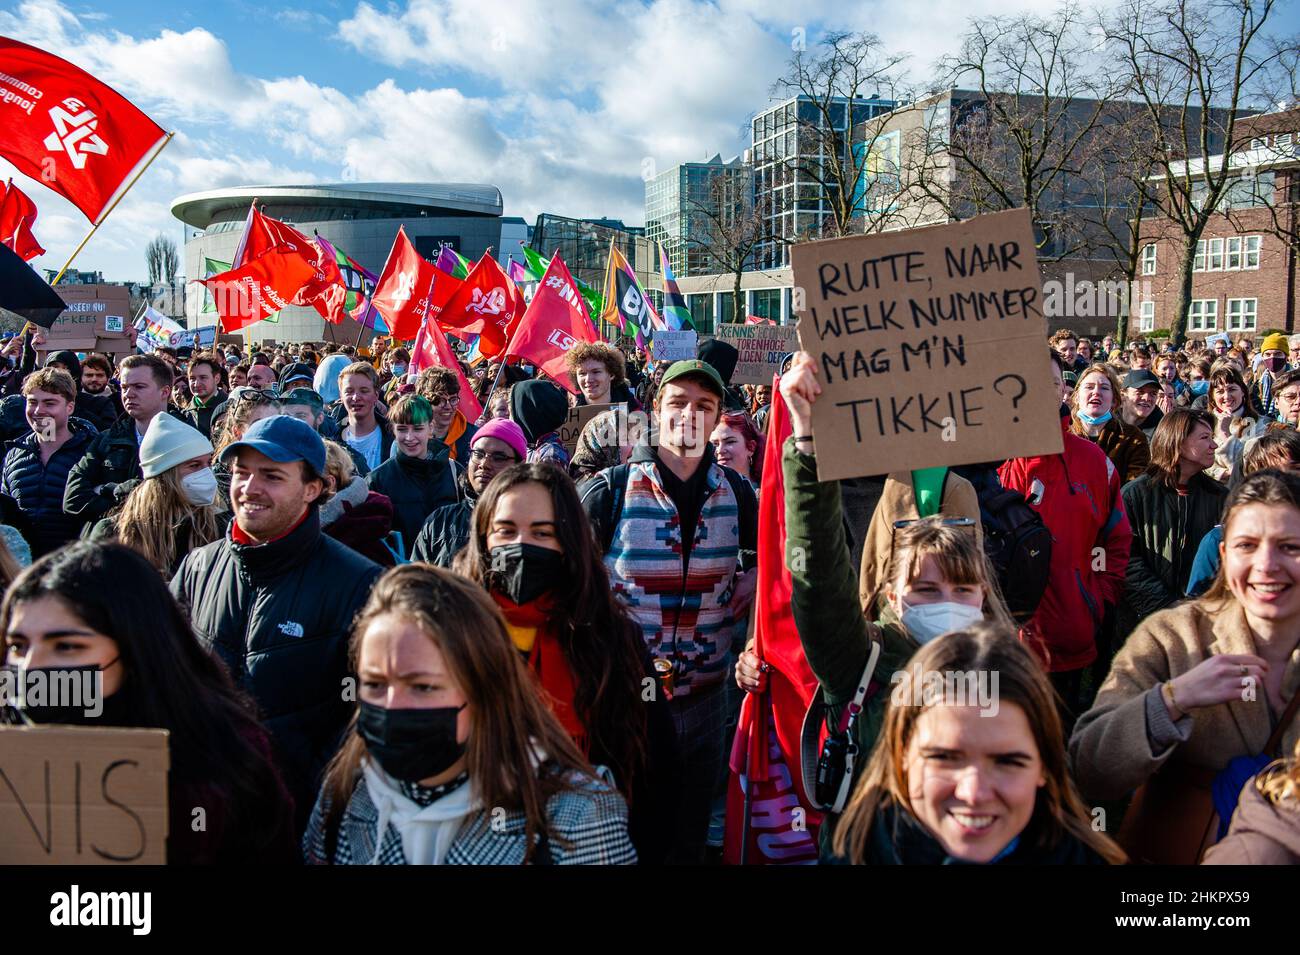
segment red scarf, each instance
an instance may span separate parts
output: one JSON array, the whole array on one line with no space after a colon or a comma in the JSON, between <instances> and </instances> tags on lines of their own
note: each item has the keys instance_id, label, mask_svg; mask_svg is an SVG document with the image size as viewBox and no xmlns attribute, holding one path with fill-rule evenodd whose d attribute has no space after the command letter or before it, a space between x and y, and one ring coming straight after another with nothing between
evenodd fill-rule
<instances>
[{"instance_id":1,"label":"red scarf","mask_svg":"<svg viewBox=\"0 0 1300 955\"><path fill-rule=\"evenodd\" d=\"M552 606L548 596L523 605L516 604L506 597L492 590L491 595L504 615L514 638L514 631L532 631L534 635L531 650L527 651L528 666L538 679L551 710L584 754L589 756L589 736L574 708L576 682L558 639L549 623Z\"/></svg>"}]
</instances>

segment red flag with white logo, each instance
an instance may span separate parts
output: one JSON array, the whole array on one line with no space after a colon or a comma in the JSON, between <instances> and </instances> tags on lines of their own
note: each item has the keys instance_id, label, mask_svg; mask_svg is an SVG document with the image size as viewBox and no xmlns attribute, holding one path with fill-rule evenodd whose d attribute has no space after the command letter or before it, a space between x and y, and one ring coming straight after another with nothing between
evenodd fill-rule
<instances>
[{"instance_id":1,"label":"red flag with white logo","mask_svg":"<svg viewBox=\"0 0 1300 955\"><path fill-rule=\"evenodd\" d=\"M31 199L9 180L0 201L0 243L5 245L26 261L42 254L46 251L37 241L32 230L37 214L37 208Z\"/></svg>"},{"instance_id":2,"label":"red flag with white logo","mask_svg":"<svg viewBox=\"0 0 1300 955\"><path fill-rule=\"evenodd\" d=\"M505 351L511 332L526 307L523 297L514 284L491 255L485 252L437 317L438 324L446 331L480 335L479 353L488 358L498 357Z\"/></svg>"},{"instance_id":3,"label":"red flag with white logo","mask_svg":"<svg viewBox=\"0 0 1300 955\"><path fill-rule=\"evenodd\" d=\"M0 155L29 177L43 183L70 201L94 223L98 223L120 193L130 185L134 173L145 165L166 139L165 131L124 97L85 71L48 52L8 38L0 37Z\"/></svg>"},{"instance_id":4,"label":"red flag with white logo","mask_svg":"<svg viewBox=\"0 0 1300 955\"><path fill-rule=\"evenodd\" d=\"M403 226L398 231L371 300L373 305L384 317L394 339L409 340L418 334L429 310L435 281L442 281L442 276L435 267L420 256L406 235Z\"/></svg>"},{"instance_id":5,"label":"red flag with white logo","mask_svg":"<svg viewBox=\"0 0 1300 955\"><path fill-rule=\"evenodd\" d=\"M579 389L566 368L565 359L567 352L579 342L597 341L587 314L585 304L573 278L557 252L553 257L527 309L511 337L506 358L522 358L533 363L559 384L575 394Z\"/></svg>"},{"instance_id":6,"label":"red flag with white logo","mask_svg":"<svg viewBox=\"0 0 1300 955\"><path fill-rule=\"evenodd\" d=\"M455 371L459 382L460 405L459 409L468 421L474 422L482 415L482 408L450 346L441 328L433 321L425 321L421 325L415 339L411 354L410 373L416 374L428 367L441 366Z\"/></svg>"},{"instance_id":7,"label":"red flag with white logo","mask_svg":"<svg viewBox=\"0 0 1300 955\"><path fill-rule=\"evenodd\" d=\"M212 294L224 331L228 334L269 317L294 302L295 296L318 275L317 267L296 248L286 245L265 253L238 268L219 273L208 278L192 280L204 285Z\"/></svg>"}]
</instances>

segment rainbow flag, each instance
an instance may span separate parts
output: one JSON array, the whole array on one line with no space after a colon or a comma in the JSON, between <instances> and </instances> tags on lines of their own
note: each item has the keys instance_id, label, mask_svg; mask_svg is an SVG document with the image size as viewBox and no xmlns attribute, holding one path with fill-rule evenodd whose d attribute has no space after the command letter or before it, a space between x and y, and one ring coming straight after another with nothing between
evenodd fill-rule
<instances>
[{"instance_id":1,"label":"rainbow flag","mask_svg":"<svg viewBox=\"0 0 1300 955\"><path fill-rule=\"evenodd\" d=\"M669 330L694 330L689 309L675 280L665 248L660 244L659 248L660 252L664 291L663 308L663 318Z\"/></svg>"}]
</instances>

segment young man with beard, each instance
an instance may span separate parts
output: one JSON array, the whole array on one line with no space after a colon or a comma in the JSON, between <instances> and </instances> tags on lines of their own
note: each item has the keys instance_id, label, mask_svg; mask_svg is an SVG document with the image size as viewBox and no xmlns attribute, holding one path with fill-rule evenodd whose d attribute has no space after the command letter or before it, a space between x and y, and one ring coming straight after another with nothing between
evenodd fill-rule
<instances>
[{"instance_id":1,"label":"young man with beard","mask_svg":"<svg viewBox=\"0 0 1300 955\"><path fill-rule=\"evenodd\" d=\"M756 586L757 502L753 489L739 474L716 463L709 438L718 424L727 392L722 375L704 360L677 361L666 370L652 406L658 445L638 444L629 462L594 474L581 488L583 503L603 548L611 585L642 630L649 654L671 669L673 689L670 704L683 764L670 862L696 865L703 861L713 797L724 767L728 710L725 688L734 642L744 638L744 622Z\"/></svg>"},{"instance_id":2,"label":"young man with beard","mask_svg":"<svg viewBox=\"0 0 1300 955\"><path fill-rule=\"evenodd\" d=\"M349 671L347 653L351 622L380 572L378 565L321 532L318 506L325 487L325 448L322 440L308 424L281 414L254 422L241 439L224 448L221 459L230 469L233 521L226 537L188 553L170 584L173 593L189 610L197 639L226 665L236 685L253 696L275 743L280 768L299 808L300 829L312 804L322 769L334 752L352 711L344 691Z\"/></svg>"}]
</instances>

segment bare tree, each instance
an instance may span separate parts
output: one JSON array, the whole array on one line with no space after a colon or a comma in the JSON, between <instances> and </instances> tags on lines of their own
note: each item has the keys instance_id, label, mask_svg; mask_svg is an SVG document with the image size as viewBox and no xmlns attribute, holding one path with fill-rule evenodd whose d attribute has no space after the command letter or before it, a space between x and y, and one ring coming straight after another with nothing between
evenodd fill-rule
<instances>
[{"instance_id":1,"label":"bare tree","mask_svg":"<svg viewBox=\"0 0 1300 955\"><path fill-rule=\"evenodd\" d=\"M861 125L866 118L858 101L875 99L895 101L909 97L903 66L907 55L888 53L875 34L837 32L828 34L813 54L800 49L789 62L786 73L773 85L773 96L799 97L796 148L777 165L786 178L797 177L800 203L822 202L829 214L822 217L815 234L824 238L872 232L881 226L880 215L869 211L862 199L871 186L870 165L877 154L875 140L883 132L873 124ZM866 129L866 139L855 139L855 129Z\"/></svg>"},{"instance_id":2,"label":"bare tree","mask_svg":"<svg viewBox=\"0 0 1300 955\"><path fill-rule=\"evenodd\" d=\"M1115 57L1114 70L1150 115L1151 149L1164 214L1182 245L1171 334L1174 345L1183 343L1191 300L1196 245L1218 209L1231 181L1240 174L1231 159L1241 146L1237 123L1244 106L1256 95L1285 54L1263 30L1276 5L1273 0L1128 0L1118 11L1104 20L1104 30Z\"/></svg>"},{"instance_id":3,"label":"bare tree","mask_svg":"<svg viewBox=\"0 0 1300 955\"><path fill-rule=\"evenodd\" d=\"M744 323L742 283L744 273L752 267L759 248L770 241L784 241L771 226L772 200L767 198L754 199L749 177L733 175L724 168L709 178L706 197L690 196L687 203L689 230L686 246L688 256L698 256L705 271L731 275L733 279L732 323Z\"/></svg>"},{"instance_id":4,"label":"bare tree","mask_svg":"<svg viewBox=\"0 0 1300 955\"><path fill-rule=\"evenodd\" d=\"M971 19L959 53L939 61L939 88L969 89L973 95L953 95L953 114L921 125L908 152L911 165L907 174L913 187L955 221L990 212L1027 207L1034 221L1039 255L1061 258L1084 252L1088 243L1087 223L1080 217L1077 181L1085 152L1100 123L1111 88L1097 68L1096 41L1087 31L1079 8L1069 4L1050 16L1019 15Z\"/></svg>"},{"instance_id":5,"label":"bare tree","mask_svg":"<svg viewBox=\"0 0 1300 955\"><path fill-rule=\"evenodd\" d=\"M179 266L179 257L176 244L171 238L159 232L148 244L145 251L150 285L155 286L162 284L173 285Z\"/></svg>"}]
</instances>

